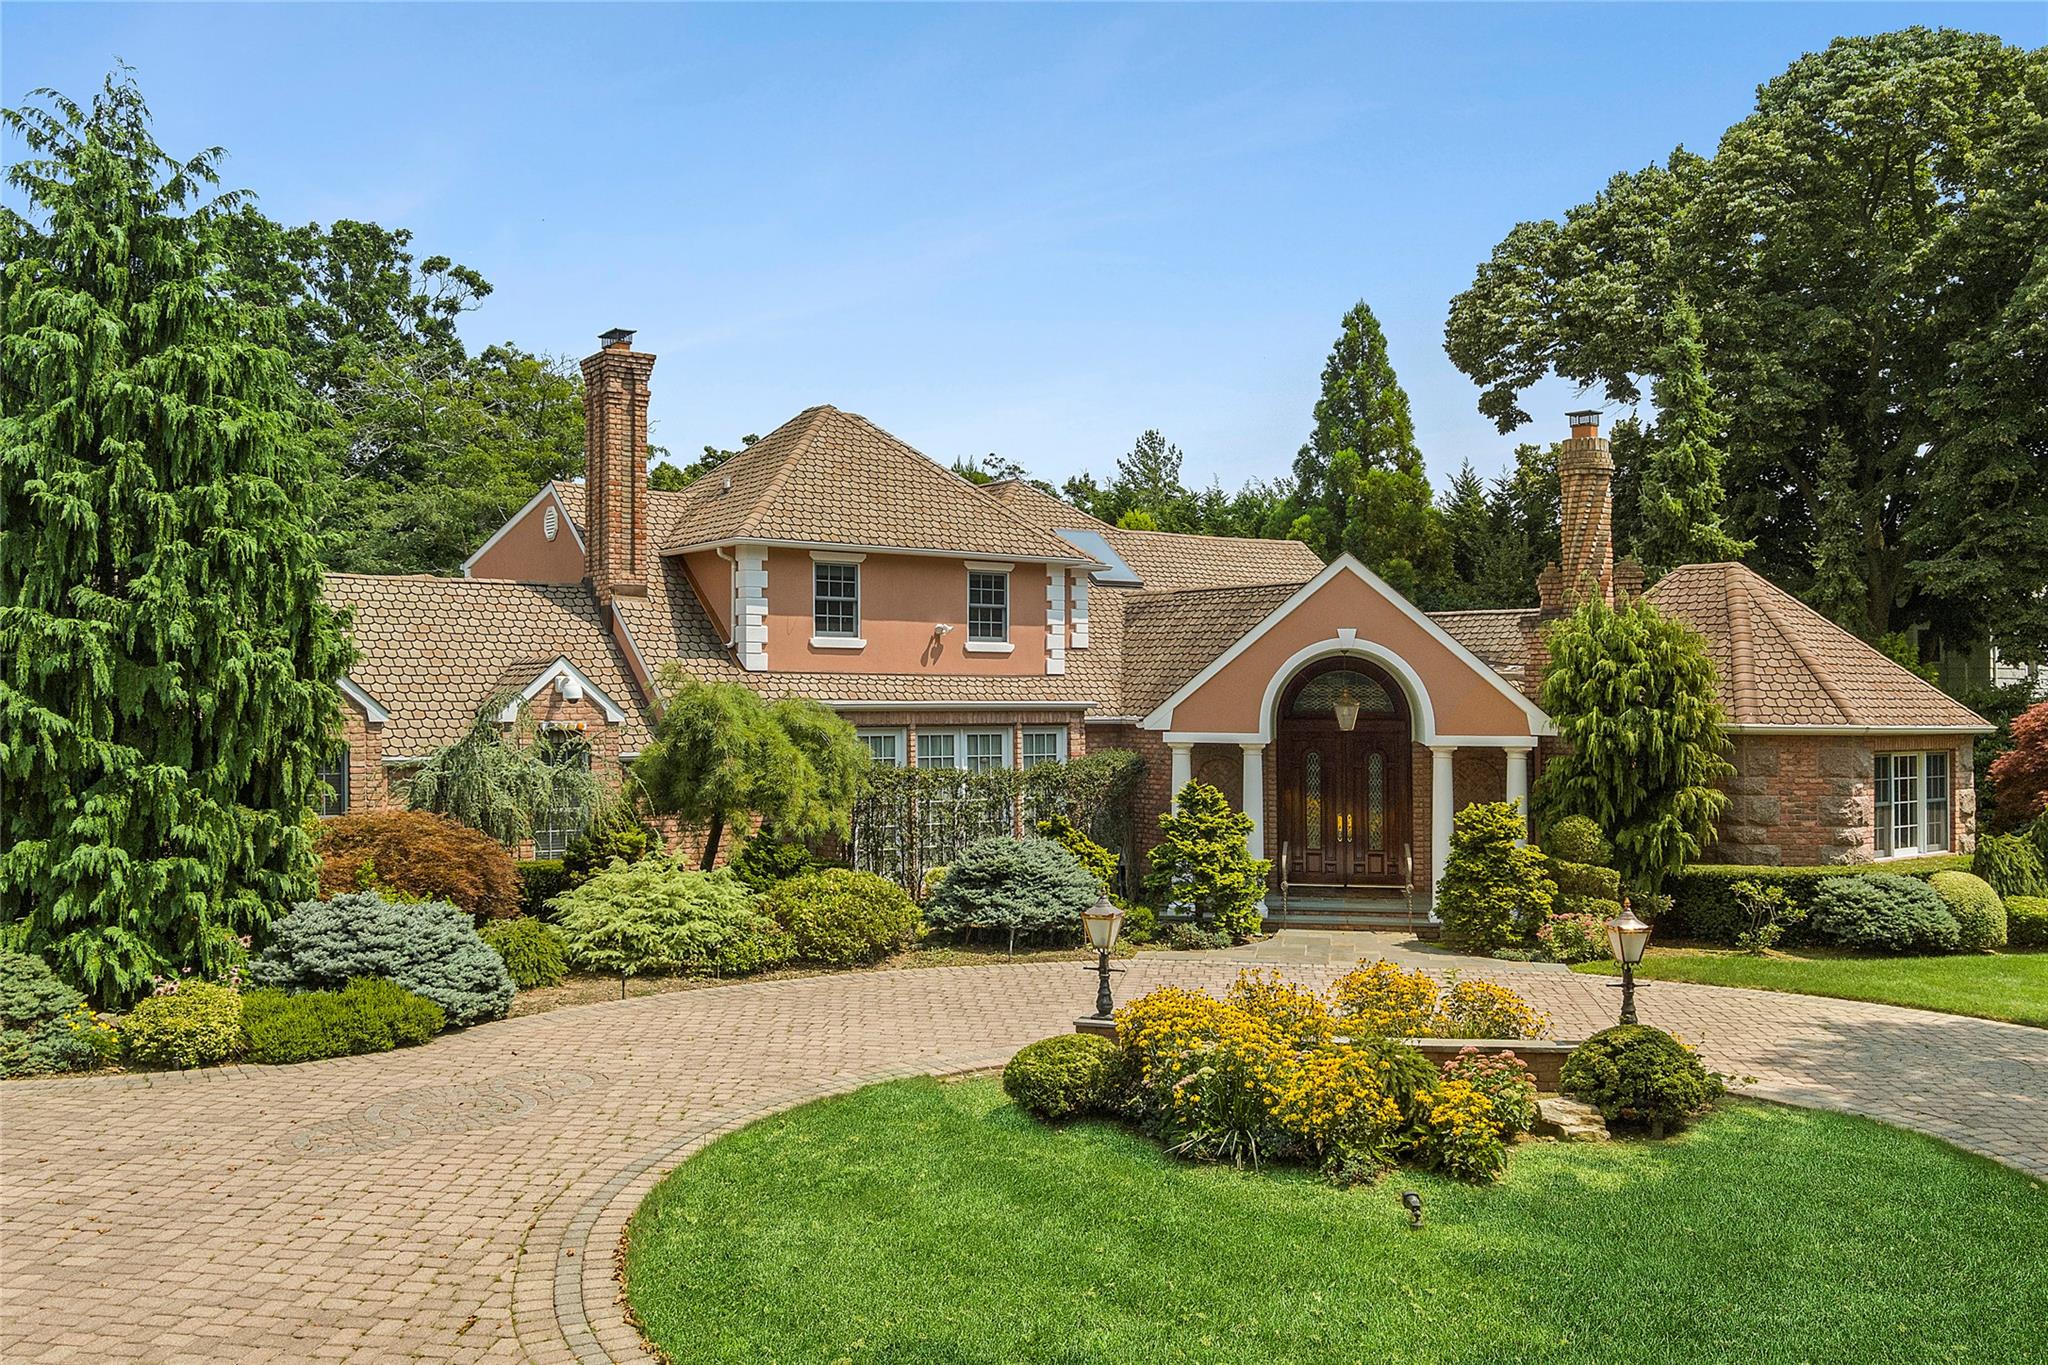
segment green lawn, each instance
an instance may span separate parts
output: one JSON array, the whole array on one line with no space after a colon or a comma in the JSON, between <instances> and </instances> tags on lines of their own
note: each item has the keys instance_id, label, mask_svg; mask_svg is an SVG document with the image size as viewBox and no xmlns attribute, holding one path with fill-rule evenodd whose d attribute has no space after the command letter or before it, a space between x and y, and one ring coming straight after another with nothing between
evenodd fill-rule
<instances>
[{"instance_id":1,"label":"green lawn","mask_svg":"<svg viewBox=\"0 0 2048 1365\"><path fill-rule=\"evenodd\" d=\"M1864 957L1813 949L1758 958L1732 950L1652 948L1637 973L1642 978L1783 991L1892 1004L2048 1027L2048 951L1913 957ZM1597 974L1619 974L1612 962L1585 963L1573 970Z\"/></svg>"},{"instance_id":2,"label":"green lawn","mask_svg":"<svg viewBox=\"0 0 2048 1365\"><path fill-rule=\"evenodd\" d=\"M1522 1146L1502 1183L1476 1188L1400 1171L1371 1188L1338 1189L1297 1171L1245 1172L1179 1162L1110 1123L1041 1126L1010 1105L995 1082L914 1080L876 1086L766 1120L718 1142L668 1176L633 1217L626 1256L630 1305L652 1340L676 1362L1238 1362L2014 1362L2038 1358L2048 1307L2048 1187L1929 1139L1842 1116L1734 1102L1699 1127L1665 1143ZM1423 1193L1427 1226L1410 1233L1397 1197L1407 1187Z\"/></svg>"}]
</instances>

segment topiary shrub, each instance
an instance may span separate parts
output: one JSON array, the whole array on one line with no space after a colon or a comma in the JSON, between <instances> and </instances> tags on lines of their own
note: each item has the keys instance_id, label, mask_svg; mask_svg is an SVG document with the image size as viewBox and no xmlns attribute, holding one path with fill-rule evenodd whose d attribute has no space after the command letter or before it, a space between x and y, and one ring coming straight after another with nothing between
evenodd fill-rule
<instances>
[{"instance_id":1,"label":"topiary shrub","mask_svg":"<svg viewBox=\"0 0 2048 1365\"><path fill-rule=\"evenodd\" d=\"M515 866L520 888L520 914L533 917L546 917L546 903L585 881L583 876L569 872L560 859L522 861Z\"/></svg>"},{"instance_id":2,"label":"topiary shrub","mask_svg":"<svg viewBox=\"0 0 2048 1365\"><path fill-rule=\"evenodd\" d=\"M1541 844L1544 850L1552 859L1579 864L1605 866L1611 860L1613 849L1602 834L1597 823L1590 816L1570 815L1553 821L1544 832Z\"/></svg>"},{"instance_id":3,"label":"topiary shrub","mask_svg":"<svg viewBox=\"0 0 2048 1365\"><path fill-rule=\"evenodd\" d=\"M480 936L503 960L516 988L526 990L555 985L563 980L567 972L567 955L560 932L545 921L529 916L522 916L511 919L491 921L479 929Z\"/></svg>"},{"instance_id":4,"label":"topiary shrub","mask_svg":"<svg viewBox=\"0 0 2048 1365\"><path fill-rule=\"evenodd\" d=\"M1593 1105L1611 1123L1648 1126L1654 1138L1707 1109L1722 1092L1721 1082L1705 1070L1695 1053L1669 1034L1650 1026L1637 1024L1612 1027L1588 1039L1571 1053L1562 1069L1561 1086L1563 1092Z\"/></svg>"},{"instance_id":5,"label":"topiary shrub","mask_svg":"<svg viewBox=\"0 0 2048 1365\"><path fill-rule=\"evenodd\" d=\"M1824 941L1867 951L1902 953L1953 952L1959 947L1960 927L1931 886L1915 879L1885 873L1825 879L1815 896L1808 922Z\"/></svg>"},{"instance_id":6,"label":"topiary shrub","mask_svg":"<svg viewBox=\"0 0 2048 1365\"><path fill-rule=\"evenodd\" d=\"M270 945L250 964L249 979L254 986L290 990L339 989L356 977L383 977L440 1005L451 1024L461 1026L505 1015L516 988L502 958L480 938L468 914L446 902L394 903L373 892L356 892L296 905L275 927Z\"/></svg>"},{"instance_id":7,"label":"topiary shrub","mask_svg":"<svg viewBox=\"0 0 2048 1365\"><path fill-rule=\"evenodd\" d=\"M1964 872L1940 872L1929 879L1929 886L1941 900L1959 927L1958 949L1967 952L1992 951L2006 946L2008 935L2007 913L1999 894L1982 878Z\"/></svg>"},{"instance_id":8,"label":"topiary shrub","mask_svg":"<svg viewBox=\"0 0 2048 1365\"><path fill-rule=\"evenodd\" d=\"M844 869L828 869L778 883L765 897L761 908L790 933L798 960L836 966L873 963L904 949L916 938L918 910L902 887L875 874Z\"/></svg>"},{"instance_id":9,"label":"topiary shrub","mask_svg":"<svg viewBox=\"0 0 2048 1365\"><path fill-rule=\"evenodd\" d=\"M254 990L242 998L242 1018L249 1062L284 1064L382 1051L428 1041L445 1026L445 1012L434 1002L380 978L357 978L340 991L313 991L294 994L275 989Z\"/></svg>"},{"instance_id":10,"label":"topiary shrub","mask_svg":"<svg viewBox=\"0 0 2048 1365\"><path fill-rule=\"evenodd\" d=\"M1105 892L1114 885L1118 864L1117 855L1091 838L1065 816L1056 815L1037 823L1037 831L1041 837L1052 839L1061 844L1098 880Z\"/></svg>"},{"instance_id":11,"label":"topiary shrub","mask_svg":"<svg viewBox=\"0 0 2048 1365\"><path fill-rule=\"evenodd\" d=\"M1097 1112L1104 1107L1108 1077L1118 1048L1105 1037L1077 1033L1051 1037L1028 1045L1015 1054L1003 1071L1002 1083L1006 1094L1027 1112L1040 1119L1055 1121Z\"/></svg>"},{"instance_id":12,"label":"topiary shrub","mask_svg":"<svg viewBox=\"0 0 2048 1365\"><path fill-rule=\"evenodd\" d=\"M2004 901L2008 922L2008 946L2016 948L2025 947L2048 947L2048 898L2012 897Z\"/></svg>"},{"instance_id":13,"label":"topiary shrub","mask_svg":"<svg viewBox=\"0 0 2048 1365\"><path fill-rule=\"evenodd\" d=\"M40 956L0 950L0 1076L9 1076L90 1070L110 1063L118 1053L118 1041L112 1029L89 1009L82 994L55 977Z\"/></svg>"},{"instance_id":14,"label":"topiary shrub","mask_svg":"<svg viewBox=\"0 0 2048 1365\"><path fill-rule=\"evenodd\" d=\"M2039 897L2048 894L2048 871L2044 871L2043 858L2029 837L2023 834L1980 836L1970 867L1970 872L1987 883L2000 897L2017 896Z\"/></svg>"},{"instance_id":15,"label":"topiary shrub","mask_svg":"<svg viewBox=\"0 0 2048 1365\"><path fill-rule=\"evenodd\" d=\"M1021 840L1000 835L973 844L949 866L925 906L925 922L932 931L963 934L992 930L1016 938L1073 939L1080 932L1082 912L1094 905L1102 893L1099 882L1059 843L1046 839Z\"/></svg>"},{"instance_id":16,"label":"topiary shrub","mask_svg":"<svg viewBox=\"0 0 2048 1365\"><path fill-rule=\"evenodd\" d=\"M1147 889L1155 901L1188 912L1198 926L1225 931L1238 940L1259 932L1263 922L1262 906L1272 862L1250 857L1246 841L1253 822L1250 816L1233 810L1220 790L1194 780L1177 793L1173 809L1159 817L1160 842L1151 850Z\"/></svg>"},{"instance_id":17,"label":"topiary shrub","mask_svg":"<svg viewBox=\"0 0 2048 1365\"><path fill-rule=\"evenodd\" d=\"M228 987L190 980L169 993L148 997L138 1002L117 1027L121 1042L129 1060L140 1066L186 1068L221 1063L241 1054L244 1044L240 996Z\"/></svg>"},{"instance_id":18,"label":"topiary shrub","mask_svg":"<svg viewBox=\"0 0 2048 1365\"><path fill-rule=\"evenodd\" d=\"M1552 857L1546 866L1557 888L1560 899L1573 899L1588 903L1601 902L1618 904L1621 896L1620 875L1616 870L1591 864L1563 861Z\"/></svg>"},{"instance_id":19,"label":"topiary shrub","mask_svg":"<svg viewBox=\"0 0 2048 1365\"><path fill-rule=\"evenodd\" d=\"M385 810L323 820L316 847L321 858L320 889L324 897L377 888L395 894L397 898L451 902L477 918L514 916L520 911L520 883L510 854L496 840L447 816L421 811Z\"/></svg>"},{"instance_id":20,"label":"topiary shrub","mask_svg":"<svg viewBox=\"0 0 2048 1365\"><path fill-rule=\"evenodd\" d=\"M678 971L695 974L740 975L781 965L794 953L790 935L759 907L758 897L727 869L706 872L687 868L672 859L656 857L600 873L552 903L570 960L583 969L619 974L623 993L625 977L643 972Z\"/></svg>"},{"instance_id":21,"label":"topiary shrub","mask_svg":"<svg viewBox=\"0 0 2048 1365\"><path fill-rule=\"evenodd\" d=\"M1449 857L1436 899L1445 937L1469 949L1486 952L1531 940L1550 912L1556 892L1541 849L1520 842L1525 822L1516 803L1472 803L1456 814L1451 835Z\"/></svg>"}]
</instances>

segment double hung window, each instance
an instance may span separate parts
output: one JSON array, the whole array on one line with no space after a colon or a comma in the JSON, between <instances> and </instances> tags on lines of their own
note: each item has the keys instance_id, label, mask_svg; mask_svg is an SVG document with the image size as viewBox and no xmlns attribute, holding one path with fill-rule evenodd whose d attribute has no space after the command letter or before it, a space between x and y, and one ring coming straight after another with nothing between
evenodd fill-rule
<instances>
[{"instance_id":1,"label":"double hung window","mask_svg":"<svg viewBox=\"0 0 2048 1365\"><path fill-rule=\"evenodd\" d=\"M1879 857L1946 852L1950 847L1950 754L1945 751L1876 754L1874 780L1874 849Z\"/></svg>"}]
</instances>

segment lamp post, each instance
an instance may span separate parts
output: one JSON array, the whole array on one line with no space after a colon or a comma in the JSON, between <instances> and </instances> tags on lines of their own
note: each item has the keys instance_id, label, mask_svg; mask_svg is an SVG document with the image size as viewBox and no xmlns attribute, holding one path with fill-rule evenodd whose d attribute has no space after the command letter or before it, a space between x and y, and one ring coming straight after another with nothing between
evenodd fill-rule
<instances>
[{"instance_id":1,"label":"lamp post","mask_svg":"<svg viewBox=\"0 0 2048 1365\"><path fill-rule=\"evenodd\" d=\"M1638 1022L1634 1007L1634 989L1633 970L1642 959L1651 931L1651 926L1636 916L1629 899L1624 898L1621 914L1605 924L1611 954L1622 967L1622 1002L1619 1023L1632 1026Z\"/></svg>"},{"instance_id":2,"label":"lamp post","mask_svg":"<svg viewBox=\"0 0 2048 1365\"><path fill-rule=\"evenodd\" d=\"M1112 1017L1114 1005L1110 982L1110 952L1118 937L1124 912L1112 903L1105 891L1100 897L1096 905L1083 913L1082 918L1089 945L1098 952L1098 990L1094 1015L1086 1017L1098 1021L1107 1021Z\"/></svg>"}]
</instances>

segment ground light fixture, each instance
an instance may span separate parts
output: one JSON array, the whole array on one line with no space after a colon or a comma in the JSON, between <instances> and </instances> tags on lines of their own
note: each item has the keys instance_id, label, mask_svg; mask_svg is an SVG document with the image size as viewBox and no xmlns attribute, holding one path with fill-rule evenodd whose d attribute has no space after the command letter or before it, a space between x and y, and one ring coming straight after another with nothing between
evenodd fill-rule
<instances>
[{"instance_id":1,"label":"ground light fixture","mask_svg":"<svg viewBox=\"0 0 2048 1365\"><path fill-rule=\"evenodd\" d=\"M1096 905L1081 915L1089 946L1098 953L1098 990L1093 1020L1107 1020L1112 1017L1114 1005L1110 982L1110 953L1118 938L1124 913L1105 893L1100 895Z\"/></svg>"},{"instance_id":2,"label":"ground light fixture","mask_svg":"<svg viewBox=\"0 0 2048 1365\"><path fill-rule=\"evenodd\" d=\"M1634 968L1642 960L1651 932L1651 926L1636 916L1629 899L1624 898L1621 914L1605 924L1611 954L1622 969L1622 1002L1619 1023L1632 1026L1638 1022L1634 1007Z\"/></svg>"},{"instance_id":3,"label":"ground light fixture","mask_svg":"<svg viewBox=\"0 0 2048 1365\"><path fill-rule=\"evenodd\" d=\"M1409 1190L1401 1193L1400 1200L1409 1215L1411 1229L1418 1229L1422 1226L1423 1208L1421 1197L1417 1191Z\"/></svg>"}]
</instances>

